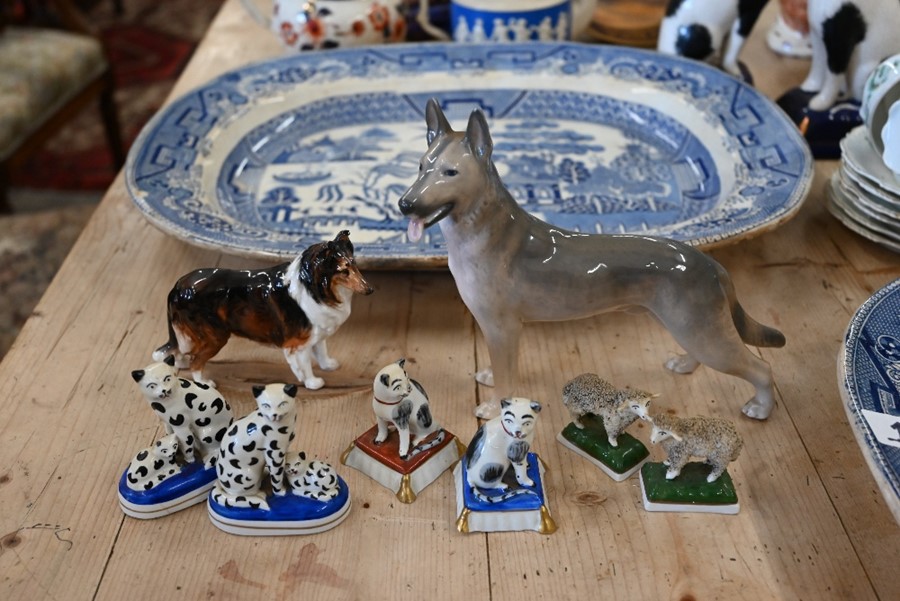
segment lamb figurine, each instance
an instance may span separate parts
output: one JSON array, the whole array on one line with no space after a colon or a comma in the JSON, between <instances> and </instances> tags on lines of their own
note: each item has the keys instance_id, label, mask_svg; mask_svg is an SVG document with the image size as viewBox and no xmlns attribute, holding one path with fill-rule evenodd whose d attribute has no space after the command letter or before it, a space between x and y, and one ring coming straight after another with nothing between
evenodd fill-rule
<instances>
[{"instance_id":1,"label":"lamb figurine","mask_svg":"<svg viewBox=\"0 0 900 601\"><path fill-rule=\"evenodd\" d=\"M563 390L563 403L569 411L573 422L580 429L585 428L580 420L584 415L591 414L601 418L611 446L618 447L618 436L638 418L647 419L650 400L656 396L640 390L618 389L607 381L592 373L584 373L567 382Z\"/></svg>"},{"instance_id":2,"label":"lamb figurine","mask_svg":"<svg viewBox=\"0 0 900 601\"><path fill-rule=\"evenodd\" d=\"M654 414L650 420L653 425L650 439L653 444L661 444L668 457L663 463L667 466L666 479L670 480L678 476L692 456L703 458L714 467L707 477L707 483L715 482L725 471L729 463L736 460L743 446L743 442L733 423L727 419L701 416L682 418L666 414Z\"/></svg>"}]
</instances>

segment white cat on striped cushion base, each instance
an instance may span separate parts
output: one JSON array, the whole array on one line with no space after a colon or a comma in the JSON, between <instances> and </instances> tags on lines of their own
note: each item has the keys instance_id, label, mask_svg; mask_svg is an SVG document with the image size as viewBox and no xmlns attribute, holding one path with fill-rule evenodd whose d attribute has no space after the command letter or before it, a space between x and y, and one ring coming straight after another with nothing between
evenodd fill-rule
<instances>
[{"instance_id":1,"label":"white cat on striped cushion base","mask_svg":"<svg viewBox=\"0 0 900 601\"><path fill-rule=\"evenodd\" d=\"M534 439L534 425L542 407L539 403L523 398L502 399L500 406L500 415L488 421L479 428L469 445L465 456L467 483L472 489L477 498L487 502L500 502L521 494L535 494L531 489L536 483L527 475L527 456ZM517 481L523 487L506 493L508 487L502 480L511 465ZM478 489L500 489L504 494L491 496L484 493Z\"/></svg>"}]
</instances>

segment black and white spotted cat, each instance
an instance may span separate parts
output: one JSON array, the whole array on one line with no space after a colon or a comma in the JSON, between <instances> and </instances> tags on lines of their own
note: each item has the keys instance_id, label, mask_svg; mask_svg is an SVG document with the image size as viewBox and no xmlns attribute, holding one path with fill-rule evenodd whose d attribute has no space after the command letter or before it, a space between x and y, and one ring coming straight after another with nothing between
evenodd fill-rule
<instances>
[{"instance_id":1,"label":"black and white spotted cat","mask_svg":"<svg viewBox=\"0 0 900 601\"><path fill-rule=\"evenodd\" d=\"M305 453L301 452L289 452L286 459L287 471L287 477L293 494L322 501L328 501L338 496L340 489L338 475L332 466L325 462L317 460L307 460Z\"/></svg>"},{"instance_id":2,"label":"black and white spotted cat","mask_svg":"<svg viewBox=\"0 0 900 601\"><path fill-rule=\"evenodd\" d=\"M156 362L141 370L134 370L131 375L138 384L153 410L163 423L167 433L174 434L185 461L191 463L199 456L208 468L214 464L220 441L233 420L232 409L215 388L178 377L174 359L171 355L163 362Z\"/></svg>"},{"instance_id":3,"label":"black and white spotted cat","mask_svg":"<svg viewBox=\"0 0 900 601\"><path fill-rule=\"evenodd\" d=\"M178 447L178 440L174 434L170 434L152 443L150 447L142 450L132 459L126 472L126 484L128 488L137 491L149 490L181 471L176 459Z\"/></svg>"},{"instance_id":4,"label":"black and white spotted cat","mask_svg":"<svg viewBox=\"0 0 900 601\"><path fill-rule=\"evenodd\" d=\"M269 509L263 488L267 475L272 494L283 497L290 487L286 477L285 458L289 444L293 440L296 417L295 398L297 391L297 385L271 384L267 386L253 386L253 394L257 403L257 410L236 421L226 433L221 443L216 466L217 472L217 483L212 493L213 500L223 506Z\"/></svg>"}]
</instances>

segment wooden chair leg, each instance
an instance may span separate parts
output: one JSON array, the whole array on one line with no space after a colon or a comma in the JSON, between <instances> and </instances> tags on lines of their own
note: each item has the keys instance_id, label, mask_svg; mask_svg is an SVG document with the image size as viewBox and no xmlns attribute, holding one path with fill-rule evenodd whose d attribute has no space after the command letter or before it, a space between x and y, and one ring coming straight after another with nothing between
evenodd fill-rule
<instances>
[{"instance_id":1,"label":"wooden chair leg","mask_svg":"<svg viewBox=\"0 0 900 601\"><path fill-rule=\"evenodd\" d=\"M114 96L114 80L112 72L108 72L105 77L105 84L99 100L101 114L107 139L108 146L110 150L115 168L117 171L122 168L125 162L125 154Z\"/></svg>"},{"instance_id":2,"label":"wooden chair leg","mask_svg":"<svg viewBox=\"0 0 900 601\"><path fill-rule=\"evenodd\" d=\"M8 198L9 182L8 172L9 173L7 162L0 163L0 214L10 214L12 211Z\"/></svg>"}]
</instances>

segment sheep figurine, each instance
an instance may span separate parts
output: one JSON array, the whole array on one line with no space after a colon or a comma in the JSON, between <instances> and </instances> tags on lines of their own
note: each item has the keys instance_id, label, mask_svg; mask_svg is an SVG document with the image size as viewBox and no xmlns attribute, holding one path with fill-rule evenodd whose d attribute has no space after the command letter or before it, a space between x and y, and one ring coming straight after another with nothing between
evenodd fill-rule
<instances>
[{"instance_id":1,"label":"sheep figurine","mask_svg":"<svg viewBox=\"0 0 900 601\"><path fill-rule=\"evenodd\" d=\"M726 419L701 416L682 418L665 414L654 414L650 420L653 425L650 439L652 444L661 444L668 457L663 463L667 466L666 479L670 480L678 476L692 456L703 458L714 468L707 477L707 483L715 482L726 469L729 463L736 460L744 444L733 423Z\"/></svg>"},{"instance_id":2,"label":"sheep figurine","mask_svg":"<svg viewBox=\"0 0 900 601\"><path fill-rule=\"evenodd\" d=\"M602 419L611 447L618 447L618 436L638 418L647 419L650 400L656 396L640 390L618 389L607 381L592 373L586 373L578 376L567 383L563 389L563 403L569 411L573 422L580 429L585 428L580 420L584 415L592 414Z\"/></svg>"}]
</instances>

